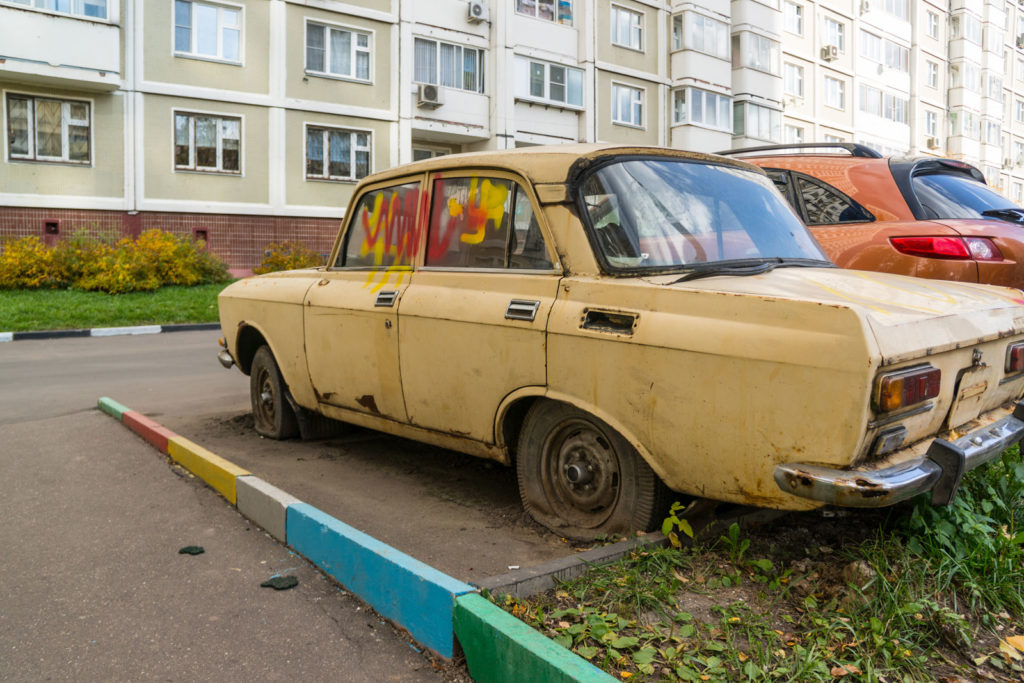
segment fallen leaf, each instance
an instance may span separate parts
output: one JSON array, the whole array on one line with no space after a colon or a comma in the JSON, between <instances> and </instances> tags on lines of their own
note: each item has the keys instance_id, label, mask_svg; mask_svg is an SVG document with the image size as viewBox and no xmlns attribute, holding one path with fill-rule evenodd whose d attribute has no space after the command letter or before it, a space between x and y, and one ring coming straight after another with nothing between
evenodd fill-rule
<instances>
[{"instance_id":1,"label":"fallen leaf","mask_svg":"<svg viewBox=\"0 0 1024 683\"><path fill-rule=\"evenodd\" d=\"M1014 636L1009 636L1006 638L1006 642L1018 650L1024 652L1024 635L1016 635Z\"/></svg>"},{"instance_id":2,"label":"fallen leaf","mask_svg":"<svg viewBox=\"0 0 1024 683\"><path fill-rule=\"evenodd\" d=\"M989 657L987 656L979 656L972 660L976 666L980 666L984 664L988 661Z\"/></svg>"},{"instance_id":3,"label":"fallen leaf","mask_svg":"<svg viewBox=\"0 0 1024 683\"><path fill-rule=\"evenodd\" d=\"M570 627L570 623L566 621L559 621L558 623L558 627L563 629L567 629Z\"/></svg>"},{"instance_id":4,"label":"fallen leaf","mask_svg":"<svg viewBox=\"0 0 1024 683\"><path fill-rule=\"evenodd\" d=\"M830 672L832 677L839 678L848 675L862 675L862 673L855 665L840 665L832 668Z\"/></svg>"},{"instance_id":5,"label":"fallen leaf","mask_svg":"<svg viewBox=\"0 0 1024 683\"><path fill-rule=\"evenodd\" d=\"M738 653L738 658L741 663L746 662L749 658L750 657L743 652L741 651L739 652Z\"/></svg>"},{"instance_id":6,"label":"fallen leaf","mask_svg":"<svg viewBox=\"0 0 1024 683\"><path fill-rule=\"evenodd\" d=\"M1022 659L1022 656L1016 647L1008 642L1000 639L999 650L1007 659L1019 661Z\"/></svg>"},{"instance_id":7,"label":"fallen leaf","mask_svg":"<svg viewBox=\"0 0 1024 683\"><path fill-rule=\"evenodd\" d=\"M624 679L627 679L633 676L633 673L626 671L622 671L624 672L620 672L620 676Z\"/></svg>"}]
</instances>

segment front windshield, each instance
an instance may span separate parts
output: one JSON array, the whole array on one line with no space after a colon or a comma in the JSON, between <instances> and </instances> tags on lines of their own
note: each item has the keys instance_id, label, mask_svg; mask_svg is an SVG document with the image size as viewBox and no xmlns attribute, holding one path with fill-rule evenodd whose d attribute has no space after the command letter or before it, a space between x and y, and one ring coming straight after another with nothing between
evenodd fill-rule
<instances>
[{"instance_id":1,"label":"front windshield","mask_svg":"<svg viewBox=\"0 0 1024 683\"><path fill-rule=\"evenodd\" d=\"M647 158L621 161L601 167L584 181L582 188L583 197L598 247L609 266L615 269L669 270L719 262L758 259L828 259L767 176L723 164Z\"/></svg>"},{"instance_id":2,"label":"front windshield","mask_svg":"<svg viewBox=\"0 0 1024 683\"><path fill-rule=\"evenodd\" d=\"M972 219L985 218L982 212L1001 209L1018 209L1012 202L990 189L987 185L961 174L940 173L942 174L914 175L912 182L916 196L927 213L927 218L936 219Z\"/></svg>"}]
</instances>

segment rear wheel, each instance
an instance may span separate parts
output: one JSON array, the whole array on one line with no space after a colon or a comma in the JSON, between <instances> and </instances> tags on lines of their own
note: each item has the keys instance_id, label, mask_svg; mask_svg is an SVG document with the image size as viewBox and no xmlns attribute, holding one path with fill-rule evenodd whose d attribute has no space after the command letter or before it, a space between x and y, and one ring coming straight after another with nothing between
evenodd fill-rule
<instances>
[{"instance_id":1,"label":"rear wheel","mask_svg":"<svg viewBox=\"0 0 1024 683\"><path fill-rule=\"evenodd\" d=\"M250 392L255 431L262 435L274 439L286 439L295 436L297 432L297 424L295 415L285 396L285 385L274 357L268 346L264 345L255 352L250 371Z\"/></svg>"},{"instance_id":2,"label":"rear wheel","mask_svg":"<svg viewBox=\"0 0 1024 683\"><path fill-rule=\"evenodd\" d=\"M562 536L576 540L588 540L598 535L648 530L660 523L671 493L632 446L606 423L570 405L546 400L535 403L527 414L517 453L517 478L524 507L535 520Z\"/></svg>"}]
</instances>

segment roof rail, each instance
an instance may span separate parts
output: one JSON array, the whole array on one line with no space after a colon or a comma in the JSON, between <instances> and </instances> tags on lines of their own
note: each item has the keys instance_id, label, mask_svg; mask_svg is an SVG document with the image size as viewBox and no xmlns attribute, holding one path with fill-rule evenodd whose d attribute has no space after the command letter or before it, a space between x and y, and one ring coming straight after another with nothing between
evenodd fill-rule
<instances>
[{"instance_id":1,"label":"roof rail","mask_svg":"<svg viewBox=\"0 0 1024 683\"><path fill-rule=\"evenodd\" d=\"M842 149L848 151L852 157L883 158L880 153L862 144L846 142L822 142L818 143L804 143L778 144L719 151L715 154L728 156L747 153L764 152L771 152L787 150L814 149Z\"/></svg>"}]
</instances>

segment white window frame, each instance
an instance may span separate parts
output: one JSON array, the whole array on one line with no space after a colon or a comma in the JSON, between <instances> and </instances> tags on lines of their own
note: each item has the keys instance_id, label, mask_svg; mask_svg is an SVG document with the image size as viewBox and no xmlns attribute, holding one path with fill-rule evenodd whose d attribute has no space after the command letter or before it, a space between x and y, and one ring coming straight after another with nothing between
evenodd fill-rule
<instances>
[{"instance_id":1,"label":"white window frame","mask_svg":"<svg viewBox=\"0 0 1024 683\"><path fill-rule=\"evenodd\" d=\"M845 53L845 24L831 17L826 16L823 20L823 45L834 45L839 53Z\"/></svg>"},{"instance_id":2,"label":"white window frame","mask_svg":"<svg viewBox=\"0 0 1024 683\"><path fill-rule=\"evenodd\" d=\"M10 109L9 102L11 98L27 100L27 123L28 153L15 153L11 151L11 140L9 134L4 136L7 140L4 150L8 161L19 161L39 163L57 163L78 166L92 166L94 158L94 144L95 140L93 120L94 102L90 99L68 99L18 92L4 91L2 102L5 131L10 131ZM61 156L43 156L38 153L37 136L36 101L60 102L61 106ZM88 160L71 160L70 155L70 126L86 127L88 131ZM86 106L86 119L72 119L70 110L72 104L82 105Z\"/></svg>"},{"instance_id":3,"label":"white window frame","mask_svg":"<svg viewBox=\"0 0 1024 683\"><path fill-rule=\"evenodd\" d=\"M646 16L644 12L621 5L611 3L610 9L611 41L613 45L641 52L645 51L644 29ZM620 15L624 15L628 21L627 36L620 35L622 26Z\"/></svg>"},{"instance_id":4,"label":"white window frame","mask_svg":"<svg viewBox=\"0 0 1024 683\"><path fill-rule=\"evenodd\" d=\"M687 11L675 16L680 18L681 26L680 47L674 49L686 49L695 51L725 60L729 60L729 28L728 24L718 19L694 11ZM712 30L707 31L709 24ZM699 34L700 40L696 40Z\"/></svg>"},{"instance_id":5,"label":"white window frame","mask_svg":"<svg viewBox=\"0 0 1024 683\"><path fill-rule=\"evenodd\" d=\"M516 60L516 77L517 87L516 98L524 101L541 103L567 109L582 110L585 102L585 83L583 70L573 67L517 55ZM565 94L565 100L560 100L552 97L552 82L551 78L552 68L564 70L564 81L563 86ZM534 95L531 90L532 65L542 66L544 70L543 79L544 96ZM570 80L575 77L579 81L580 99L579 104L570 102Z\"/></svg>"},{"instance_id":6,"label":"white window frame","mask_svg":"<svg viewBox=\"0 0 1024 683\"><path fill-rule=\"evenodd\" d=\"M569 26L573 26L573 0L516 0L515 9L515 13L525 16L562 25ZM551 18L541 16L540 11L542 5L551 8ZM568 6L568 11L567 18L562 15L563 6Z\"/></svg>"},{"instance_id":7,"label":"white window frame","mask_svg":"<svg viewBox=\"0 0 1024 683\"><path fill-rule=\"evenodd\" d=\"M846 111L845 104L845 81L826 74L823 78L823 102L825 106L842 111ZM838 102L833 101L833 96L838 96ZM833 82L835 86L830 87Z\"/></svg>"},{"instance_id":8,"label":"white window frame","mask_svg":"<svg viewBox=\"0 0 1024 683\"><path fill-rule=\"evenodd\" d=\"M927 10L926 15L926 32L929 37L935 39L939 39L939 14Z\"/></svg>"},{"instance_id":9,"label":"white window frame","mask_svg":"<svg viewBox=\"0 0 1024 683\"><path fill-rule=\"evenodd\" d=\"M800 98L804 98L804 67L800 65L789 62L784 62L783 69L784 94L795 96ZM791 78L791 74L795 77Z\"/></svg>"},{"instance_id":10,"label":"white window frame","mask_svg":"<svg viewBox=\"0 0 1024 683\"><path fill-rule=\"evenodd\" d=\"M803 144L805 137L804 128L790 124L785 124L783 128L783 142L789 144Z\"/></svg>"},{"instance_id":11,"label":"white window frame","mask_svg":"<svg viewBox=\"0 0 1024 683\"><path fill-rule=\"evenodd\" d=\"M882 0L882 8L885 12L902 20L907 21L909 17L909 0Z\"/></svg>"},{"instance_id":12,"label":"white window frame","mask_svg":"<svg viewBox=\"0 0 1024 683\"><path fill-rule=\"evenodd\" d=\"M303 176L306 181L346 182L353 183L373 173L373 131L369 129L340 127L335 125L330 125L306 121L303 126ZM329 144L331 132L344 134L349 136L349 166L351 173L347 176L336 176L330 175L330 153ZM308 170L309 154L309 135L311 130L322 133L322 173L318 175L311 175ZM362 175L357 174L357 152L365 152L367 156L366 173ZM366 135L366 145L358 145L357 141L360 135Z\"/></svg>"},{"instance_id":13,"label":"white window frame","mask_svg":"<svg viewBox=\"0 0 1024 683\"><path fill-rule=\"evenodd\" d=\"M63 15L74 16L96 21L114 21L113 14L117 9L115 0L4 0L1 4L12 4L31 9ZM88 13L88 7L103 6L103 15ZM60 4L66 5L63 9Z\"/></svg>"},{"instance_id":14,"label":"white window frame","mask_svg":"<svg viewBox=\"0 0 1024 683\"><path fill-rule=\"evenodd\" d=\"M938 89L938 71L939 67L937 63L926 59L926 83L928 87L934 88Z\"/></svg>"},{"instance_id":15,"label":"white window frame","mask_svg":"<svg viewBox=\"0 0 1024 683\"><path fill-rule=\"evenodd\" d=\"M485 84L484 71L486 63L486 53L484 49L421 36L414 36L414 50L413 83L425 83L475 93L484 93ZM434 43L434 67L433 80L423 81L416 78L416 42ZM450 47L459 55L454 62L458 65L457 72L462 83L461 85L445 85L441 83L441 63L440 54L442 45ZM464 63L466 50L472 50L476 52L477 83L475 89L465 87L465 68Z\"/></svg>"},{"instance_id":16,"label":"white window frame","mask_svg":"<svg viewBox=\"0 0 1024 683\"><path fill-rule=\"evenodd\" d=\"M304 71L308 75L365 83L373 83L374 70L373 49L375 34L373 30L329 22L307 17L304 22L303 43ZM350 34L350 58L351 72L347 74L329 70L332 60L332 52L330 36L333 30ZM309 63L309 33L311 26L323 29L323 70L312 68ZM367 74L365 78L358 76L358 56L365 53L367 64ZM359 37L366 37L366 46L359 46Z\"/></svg>"},{"instance_id":17,"label":"white window frame","mask_svg":"<svg viewBox=\"0 0 1024 683\"><path fill-rule=\"evenodd\" d=\"M732 35L733 51L733 68L748 68L776 76L781 76L781 43L767 36L749 31L741 31ZM763 63L760 58L764 56L761 49L766 47L767 64Z\"/></svg>"},{"instance_id":18,"label":"white window frame","mask_svg":"<svg viewBox=\"0 0 1024 683\"><path fill-rule=\"evenodd\" d=\"M1024 123L1024 101L1017 99L1015 102L1015 113L1014 117L1016 121L1020 123Z\"/></svg>"},{"instance_id":19,"label":"white window frame","mask_svg":"<svg viewBox=\"0 0 1024 683\"><path fill-rule=\"evenodd\" d=\"M925 112L925 134L930 137L938 137L938 116L935 111L927 110Z\"/></svg>"},{"instance_id":20,"label":"white window frame","mask_svg":"<svg viewBox=\"0 0 1024 683\"><path fill-rule=\"evenodd\" d=\"M785 0L784 5L784 25L786 31L800 36L804 36L804 6L789 0Z\"/></svg>"},{"instance_id":21,"label":"white window frame","mask_svg":"<svg viewBox=\"0 0 1024 683\"><path fill-rule=\"evenodd\" d=\"M611 119L613 124L642 129L644 128L644 115L646 95L646 89L630 83L611 81ZM620 118L619 103L619 90L630 90L629 113L629 118ZM638 104L640 121L636 122L632 120Z\"/></svg>"},{"instance_id":22,"label":"white window frame","mask_svg":"<svg viewBox=\"0 0 1024 683\"><path fill-rule=\"evenodd\" d=\"M419 161L446 155L453 153L450 148L444 148L415 142L411 145L410 154L411 161L417 161L416 156L417 151L426 153Z\"/></svg>"},{"instance_id":23,"label":"white window frame","mask_svg":"<svg viewBox=\"0 0 1024 683\"><path fill-rule=\"evenodd\" d=\"M740 102L734 102L734 123L736 107L744 107L742 132L734 129L734 135L772 142L779 142L782 135L782 112L747 100ZM760 125L760 115L757 116L758 123L757 134L751 134L749 122L753 119L750 115L751 111L758 112L763 111L767 112L769 130L767 136L761 135L762 131ZM776 133L776 137L772 137L773 129Z\"/></svg>"},{"instance_id":24,"label":"white window frame","mask_svg":"<svg viewBox=\"0 0 1024 683\"><path fill-rule=\"evenodd\" d=\"M244 176L244 117L240 115L230 115L217 112L206 112L187 109L172 109L171 121L172 150L171 161L174 172L197 173L204 173L231 176ZM197 146L195 126L197 117L217 119L216 166L199 166L197 156ZM223 165L224 140L222 123L226 120L238 121L238 170L224 170ZM188 130L189 140L189 165L178 165L176 158L177 136L177 119L180 115L189 118Z\"/></svg>"},{"instance_id":25,"label":"white window frame","mask_svg":"<svg viewBox=\"0 0 1024 683\"><path fill-rule=\"evenodd\" d=\"M245 6L236 4L223 2L210 2L206 0L174 0L171 4L172 51L175 56L240 65L244 63L245 26ZM195 9L197 5L217 9L217 25L216 29L217 43L216 54L212 55L198 52L198 31L196 25L196 14ZM177 32L180 27L177 23L177 8L179 1L190 5L189 44L189 50L179 50L177 46ZM224 57L224 38L225 30L236 29L238 36L238 54L236 58ZM237 12L238 20L237 26L226 25L223 12L224 9Z\"/></svg>"},{"instance_id":26,"label":"white window frame","mask_svg":"<svg viewBox=\"0 0 1024 683\"><path fill-rule=\"evenodd\" d=\"M673 125L680 125L686 124L699 126L704 128L726 132L732 132L732 105L730 96L694 87L685 87L673 90ZM708 99L712 102L715 113L714 118L719 120L717 125L708 122L703 114L699 120L693 116L695 99L698 95L701 99L701 112L708 111ZM719 111L724 102L725 112Z\"/></svg>"}]
</instances>

